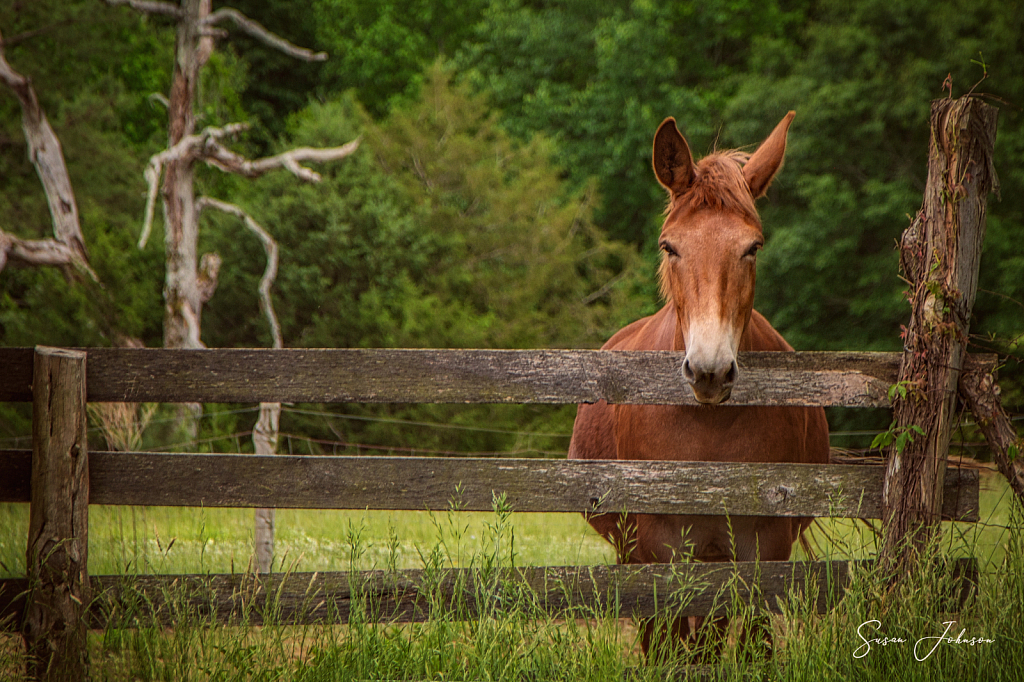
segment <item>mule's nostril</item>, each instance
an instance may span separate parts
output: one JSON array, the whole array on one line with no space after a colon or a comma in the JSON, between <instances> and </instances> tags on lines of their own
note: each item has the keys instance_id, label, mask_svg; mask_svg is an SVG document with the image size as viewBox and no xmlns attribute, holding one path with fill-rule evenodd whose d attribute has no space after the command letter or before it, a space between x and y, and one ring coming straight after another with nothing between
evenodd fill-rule
<instances>
[{"instance_id":1,"label":"mule's nostril","mask_svg":"<svg viewBox=\"0 0 1024 682\"><path fill-rule=\"evenodd\" d=\"M684 359L683 368L683 375L686 380L691 383L695 381L696 379L695 375L690 365L689 359Z\"/></svg>"},{"instance_id":2,"label":"mule's nostril","mask_svg":"<svg viewBox=\"0 0 1024 682\"><path fill-rule=\"evenodd\" d=\"M736 363L732 362L725 376L725 384L731 384L735 382L738 373L738 369Z\"/></svg>"}]
</instances>

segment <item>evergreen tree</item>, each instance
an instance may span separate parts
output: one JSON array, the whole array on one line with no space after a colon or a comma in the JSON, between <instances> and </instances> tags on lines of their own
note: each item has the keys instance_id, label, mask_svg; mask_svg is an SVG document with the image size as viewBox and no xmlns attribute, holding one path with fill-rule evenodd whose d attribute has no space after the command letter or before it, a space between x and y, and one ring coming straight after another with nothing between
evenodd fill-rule
<instances>
[{"instance_id":1,"label":"evergreen tree","mask_svg":"<svg viewBox=\"0 0 1024 682\"><path fill-rule=\"evenodd\" d=\"M503 132L481 98L450 84L448 75L437 66L427 75L420 100L395 110L385 122L375 124L350 97L308 107L293 119L287 145L329 145L362 133L364 147L345 163L326 169L319 185L300 186L269 176L240 191L243 204L276 234L281 250L281 266L275 293L284 334L295 345L326 347L595 347L628 320L635 306L630 279L634 272L632 250L605 239L592 223L587 192L565 192L544 139L517 144ZM206 234L222 236L214 246L225 257L220 290L205 312L205 327L212 345L235 346L263 332L249 311L256 310L254 281L259 277L256 240L239 240L216 228ZM384 414L422 421L496 426L509 431L569 431L574 409L541 407L347 406L347 410L376 418ZM515 445L515 435L421 429L413 435L371 423L347 432L347 438L367 442L446 449L499 450ZM325 427L319 422L303 425L315 431Z\"/></svg>"}]
</instances>

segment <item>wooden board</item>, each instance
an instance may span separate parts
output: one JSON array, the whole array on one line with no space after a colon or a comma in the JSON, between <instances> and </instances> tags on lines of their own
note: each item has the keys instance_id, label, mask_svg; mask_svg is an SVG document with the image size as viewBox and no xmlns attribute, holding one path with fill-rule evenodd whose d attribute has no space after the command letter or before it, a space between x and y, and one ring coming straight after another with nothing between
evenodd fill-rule
<instances>
[{"instance_id":1,"label":"wooden board","mask_svg":"<svg viewBox=\"0 0 1024 682\"><path fill-rule=\"evenodd\" d=\"M94 452L90 454L91 504L174 506L312 508L404 510L447 510L451 504L465 511L491 511L495 494L504 493L514 511L707 514L881 518L882 466L642 461L573 461L550 459L276 456ZM950 467L947 477L946 519L978 520L978 471ZM0 471L25 472L27 451L0 451ZM27 501L24 485L11 476L0 482L0 501Z\"/></svg>"},{"instance_id":2,"label":"wooden board","mask_svg":"<svg viewBox=\"0 0 1024 682\"><path fill-rule=\"evenodd\" d=\"M224 623L346 623L356 613L378 622L414 622L444 616L458 621L501 614L508 604L530 616L548 614L565 618L644 617L667 612L679 617L719 615L730 600L732 588L743 601L769 611L779 610L778 596L793 590L806 593L820 614L836 605L857 569L870 568L871 561L833 562L760 562L540 567L505 569L489 573L468 569L304 573L280 574L101 576L92 576L93 603L90 626L138 627L140 623L180 624L187 619L204 619ZM977 585L978 569L975 559L951 560L949 570L959 585L943 610L956 611ZM0 580L0 622L16 622L21 602L13 597L26 587L23 579Z\"/></svg>"},{"instance_id":3,"label":"wooden board","mask_svg":"<svg viewBox=\"0 0 1024 682\"><path fill-rule=\"evenodd\" d=\"M681 376L682 353L654 351L530 350L256 349L175 350L89 348L87 397L90 402L249 402L522 403L565 404L595 402L602 399L618 403L653 404L694 404L692 394ZM729 404L798 405L888 407L887 388L895 381L900 355L893 353L809 352L751 352L739 354L740 376ZM0 354L0 401L31 401L32 349L2 348ZM975 356L972 362L992 369L995 356Z\"/></svg>"}]
</instances>

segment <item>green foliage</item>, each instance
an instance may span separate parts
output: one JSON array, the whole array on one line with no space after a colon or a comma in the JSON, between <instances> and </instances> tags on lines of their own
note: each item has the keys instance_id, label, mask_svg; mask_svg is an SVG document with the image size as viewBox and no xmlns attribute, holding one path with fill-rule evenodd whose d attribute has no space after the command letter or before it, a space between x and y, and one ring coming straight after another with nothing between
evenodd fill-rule
<instances>
[{"instance_id":1,"label":"green foliage","mask_svg":"<svg viewBox=\"0 0 1024 682\"><path fill-rule=\"evenodd\" d=\"M424 98L377 125L361 114L351 98L313 105L294 119L288 145L332 145L363 135L362 149L344 162L323 168L324 180L316 185L298 185L290 175L277 174L237 189L248 197L242 202L280 241L282 266L275 292L285 337L290 345L341 346L535 347L597 344L623 321L627 287L613 285L633 260L629 250L605 240L589 221L589 194L562 195L556 170L548 163L548 144L539 139L527 145L514 145L489 116L482 101L450 86L444 73L435 69L424 88ZM227 263L218 294L209 304L204 324L213 345L231 346L266 337L263 321L255 315L255 284L262 273L264 259L256 238L242 239L226 217L209 216L208 246L219 250Z\"/></svg>"},{"instance_id":2,"label":"green foliage","mask_svg":"<svg viewBox=\"0 0 1024 682\"><path fill-rule=\"evenodd\" d=\"M315 0L312 13L316 18L316 34L318 41L333 57L325 66L325 86L334 92L354 88L361 103L376 117L384 117L395 98L402 95L414 95L423 73L432 62L444 55L450 55L467 39L486 4L485 0Z\"/></svg>"},{"instance_id":3,"label":"green foliage","mask_svg":"<svg viewBox=\"0 0 1024 682\"><path fill-rule=\"evenodd\" d=\"M595 347L629 320L636 301L633 285L635 257L630 249L605 238L590 220L592 191L568 192L550 160L550 143L539 137L524 144L512 141L488 111L485 100L451 84L445 72L437 66L426 76L420 99L395 109L387 120L375 124L349 96L311 106L293 118L284 146L327 146L341 144L362 134L361 150L343 162L322 167L323 181L314 185L301 184L284 172L236 185L237 200L279 240L281 266L273 294L286 345L322 347ZM397 427L393 421L334 422L309 415L285 415L285 421L326 440L448 450L565 449L565 439L523 439L524 432L569 433L573 409L532 406L461 408L440 405L379 408L352 405L347 411L367 417L468 426L486 424L490 431ZM224 259L219 290L204 311L204 339L212 346L269 345L269 330L257 311L256 288L266 262L259 242L232 219L211 213L204 217L204 249L217 250Z\"/></svg>"},{"instance_id":4,"label":"green foliage","mask_svg":"<svg viewBox=\"0 0 1024 682\"><path fill-rule=\"evenodd\" d=\"M756 307L799 349L896 350L908 312L893 244L919 205L926 169L928 100L938 95L989 92L1003 101L996 153L1003 200L991 204L973 327L975 348L1010 354L999 378L1010 409L1024 401L1019 354L1024 278L1019 236L1024 210L1024 117L1023 52L1024 10L1014 2L790 0L659 3L642 0L539 2L495 0L318 1L300 6L281 0L232 4L296 44L329 52L328 62L308 64L281 55L229 26L205 72L200 90L199 125L249 120L255 129L235 148L269 154L289 144L338 144L365 135L358 155L324 168L325 182L310 187L279 173L254 184L200 167L197 190L242 204L282 242L282 267L275 293L288 345L409 346L596 346L622 324L656 308L655 241L665 196L650 172L650 135L665 116L675 116L699 156L715 147L756 145L788 109L797 110L784 170L761 205L768 243L761 257ZM0 276L0 344L105 344L121 333L160 344L162 273L159 218L149 248L140 255L132 246L141 220L144 161L166 142L166 111L151 94L168 92L174 33L168 21L85 0L0 5L0 22L10 63L30 76L62 141L78 197L87 244L104 286L69 285L56 273L8 266ZM264 263L260 244L225 216L204 217L201 250L218 250L225 259L219 290L205 311L204 333L210 345L269 345L254 293ZM16 99L0 93L0 213L3 228L24 237L43 237L52 229L44 196L25 151ZM888 415L848 410L829 413L834 428L884 429ZM438 82L430 67L439 57L478 97ZM452 408L435 407L437 419L461 421ZM416 415L397 407L388 417L414 419ZM532 415L564 429L565 418ZM637 256L609 239L631 243Z\"/></svg>"},{"instance_id":5,"label":"green foliage","mask_svg":"<svg viewBox=\"0 0 1024 682\"><path fill-rule=\"evenodd\" d=\"M455 60L470 82L490 96L514 134L525 137L540 129L558 141L558 161L578 185L596 176L603 201L596 220L611 236L640 245L656 241L659 215L664 204L664 193L651 176L650 150L654 129L667 116L674 115L696 151L710 149L715 137L714 113L731 88L730 79L737 73L750 49L750 42L761 36L778 36L800 16L773 2L656 3L645 0L623 2L535 4L514 0L492 1L474 39Z\"/></svg>"},{"instance_id":6,"label":"green foliage","mask_svg":"<svg viewBox=\"0 0 1024 682\"><path fill-rule=\"evenodd\" d=\"M923 436L927 434L922 427L914 424L898 428L894 420L888 430L877 435L873 440L871 444L871 448L885 448L891 445L895 445L897 453L902 454L907 445L913 443L916 435Z\"/></svg>"},{"instance_id":7,"label":"green foliage","mask_svg":"<svg viewBox=\"0 0 1024 682\"><path fill-rule=\"evenodd\" d=\"M331 90L323 86L326 62L305 62L284 54L226 24L231 39L218 41L215 54L236 56L246 67L247 79L237 92L253 130L248 136L258 154L265 154L285 131L289 115L301 110L315 97ZM300 8L290 0L235 0L225 4L236 9L293 44L316 51L324 50L325 46L317 39L317 18L310 3L302 3Z\"/></svg>"},{"instance_id":8,"label":"green foliage","mask_svg":"<svg viewBox=\"0 0 1024 682\"><path fill-rule=\"evenodd\" d=\"M887 397L891 405L894 404L897 399L906 400L908 396L923 398L918 382L907 380L903 380L891 385L887 391Z\"/></svg>"}]
</instances>

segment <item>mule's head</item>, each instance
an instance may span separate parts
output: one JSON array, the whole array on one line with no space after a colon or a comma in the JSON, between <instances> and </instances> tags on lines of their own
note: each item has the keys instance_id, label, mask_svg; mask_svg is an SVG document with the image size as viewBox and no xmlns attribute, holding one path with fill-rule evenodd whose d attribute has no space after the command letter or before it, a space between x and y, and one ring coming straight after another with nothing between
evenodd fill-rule
<instances>
[{"instance_id":1,"label":"mule's head","mask_svg":"<svg viewBox=\"0 0 1024 682\"><path fill-rule=\"evenodd\" d=\"M727 401L738 374L736 359L740 341L751 316L755 287L756 254L763 244L761 224L753 202L764 194L783 162L789 125L795 114L790 111L752 156L737 152L715 152L695 164L687 143L672 118L665 119L654 138L653 165L658 180L669 193L669 206L659 242L663 255L660 271L662 293L674 304L677 317L676 348L687 350L682 372L698 402L711 405Z\"/></svg>"}]
</instances>

